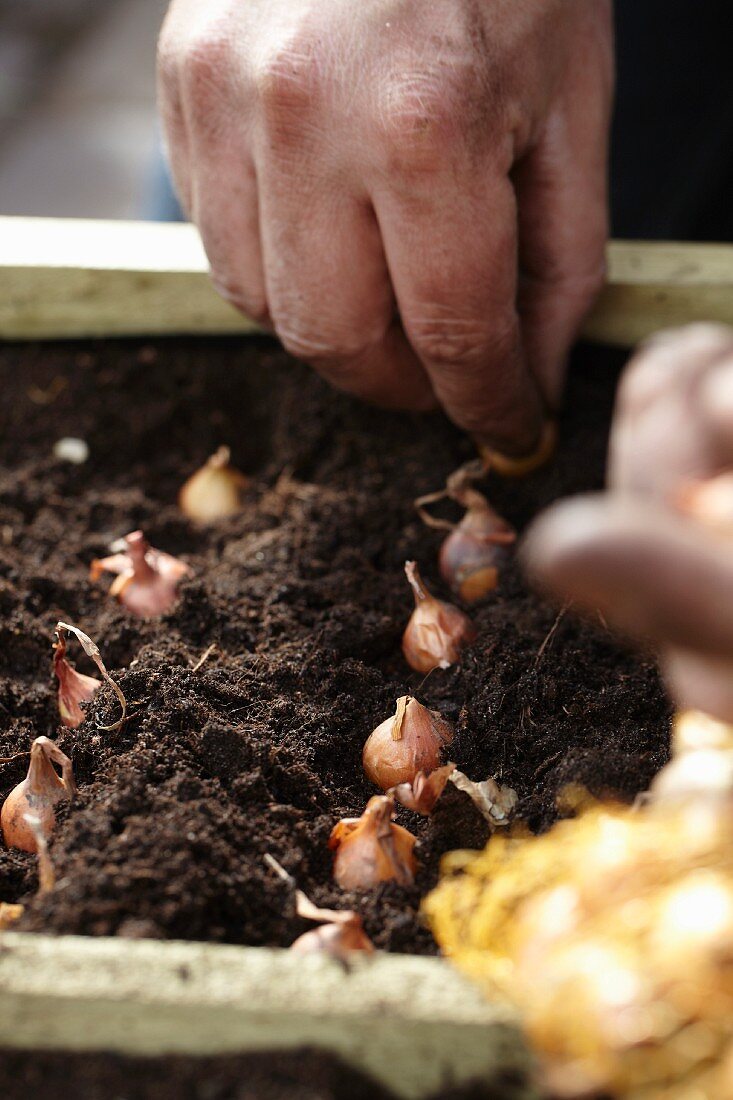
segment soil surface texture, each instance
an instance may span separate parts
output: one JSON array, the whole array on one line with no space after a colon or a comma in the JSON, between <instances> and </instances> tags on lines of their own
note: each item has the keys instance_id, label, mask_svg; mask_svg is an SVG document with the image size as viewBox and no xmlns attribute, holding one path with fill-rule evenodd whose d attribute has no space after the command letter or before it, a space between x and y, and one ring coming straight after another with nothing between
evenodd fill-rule
<instances>
[{"instance_id":1,"label":"soil surface texture","mask_svg":"<svg viewBox=\"0 0 733 1100\"><path fill-rule=\"evenodd\" d=\"M393 951L431 953L437 949L419 914L420 899L437 881L439 860L446 850L483 847L488 829L467 797L450 786L430 820L401 811L398 819L418 835L419 874L412 888L388 884L363 895L342 893L332 881L328 836L338 817L359 815L374 792L360 767L364 740L408 692L457 723L451 758L476 781L492 775L519 792L519 814L534 831L548 828L557 815L556 795L568 783L582 783L595 794L632 799L667 759L669 711L652 662L621 647L599 621L583 623L529 593L515 563L506 570L499 589L471 611L480 635L460 666L423 678L406 667L399 643L413 604L402 566L413 557L436 594L446 596L435 565L441 534L422 525L413 498L442 486L446 475L473 455L470 442L439 414L423 417L382 413L335 393L268 342L184 341L2 346L0 362L0 758L23 754L41 733L55 738L73 761L80 797L61 813L51 850L58 881L52 893L36 898L36 859L0 845L0 900L27 904L20 928L44 932L177 938L257 945L287 945L308 926L295 916L292 892L262 861L266 852L276 856L317 904L358 908L377 947ZM575 357L556 460L545 470L520 482L489 477L484 487L496 507L520 528L554 498L602 486L608 425L622 356L585 347ZM136 620L88 578L89 563L116 539L141 527L154 546L185 558L192 570L175 609L157 622ZM54 625L59 618L77 624L93 637L130 703L130 720L116 733L102 730L119 716L111 689L99 691L78 731L60 728L50 664ZM234 463L252 478L240 515L214 527L196 526L181 514L175 502L180 485L222 442L231 445ZM53 457L54 443L68 435L86 440L91 458L80 466ZM0 797L24 778L27 756L0 763ZM72 640L69 653L86 674L95 671Z\"/></svg>"},{"instance_id":2,"label":"soil surface texture","mask_svg":"<svg viewBox=\"0 0 733 1100\"><path fill-rule=\"evenodd\" d=\"M156 1059L130 1058L113 1055L0 1052L0 1083L4 1100L67 1100L71 1097L87 1100L230 1100L397 1100L393 1093L325 1053L306 1050L287 1053L252 1054L238 1057L203 1058L171 1057ZM477 1083L442 1091L431 1100L526 1100L528 1093L527 1081L509 1070L490 1085Z\"/></svg>"}]
</instances>

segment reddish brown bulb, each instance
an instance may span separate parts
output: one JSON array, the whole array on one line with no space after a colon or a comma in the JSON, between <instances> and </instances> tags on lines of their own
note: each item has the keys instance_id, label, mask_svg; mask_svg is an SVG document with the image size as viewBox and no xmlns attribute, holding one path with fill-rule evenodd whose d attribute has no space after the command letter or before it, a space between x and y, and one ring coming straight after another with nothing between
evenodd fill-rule
<instances>
[{"instance_id":1,"label":"reddish brown bulb","mask_svg":"<svg viewBox=\"0 0 733 1100\"><path fill-rule=\"evenodd\" d=\"M415 562L406 562L405 571L415 597L415 608L403 636L402 646L404 655L409 665L418 672L427 673L436 668L445 669L459 662L462 649L476 641L477 634L472 622L466 615L453 605L433 597L424 586Z\"/></svg>"},{"instance_id":2,"label":"reddish brown bulb","mask_svg":"<svg viewBox=\"0 0 733 1100\"><path fill-rule=\"evenodd\" d=\"M76 792L71 763L51 739L40 737L33 742L30 753L30 764L26 779L13 789L7 797L0 813L0 822L6 846L33 853L39 851L34 830L25 819L27 814L37 819L37 826L46 838L50 837L56 822L56 807L62 800L73 800ZM62 778L56 773L54 763L62 768Z\"/></svg>"},{"instance_id":3,"label":"reddish brown bulb","mask_svg":"<svg viewBox=\"0 0 733 1100\"><path fill-rule=\"evenodd\" d=\"M386 791L400 784L411 784L419 772L431 773L439 766L443 749L453 740L453 726L439 714L426 708L413 697L405 696L398 700L395 714L375 728L365 744L363 752L363 765L369 780Z\"/></svg>"},{"instance_id":4,"label":"reddish brown bulb","mask_svg":"<svg viewBox=\"0 0 733 1100\"><path fill-rule=\"evenodd\" d=\"M177 598L177 590L181 580L192 572L185 563L166 553L151 547L139 530L126 536L123 541L124 549L106 558L92 562L90 573L91 580L95 582L104 571L118 574L108 593L114 597L134 615L143 618L161 616L171 609Z\"/></svg>"},{"instance_id":5,"label":"reddish brown bulb","mask_svg":"<svg viewBox=\"0 0 733 1100\"><path fill-rule=\"evenodd\" d=\"M384 881L395 881L404 885L413 883L417 865L413 852L416 839L410 832L393 822L394 800L384 794L370 799L361 818L341 819L332 831L328 846L335 851L334 866L334 879L345 890L366 890Z\"/></svg>"},{"instance_id":6,"label":"reddish brown bulb","mask_svg":"<svg viewBox=\"0 0 733 1100\"><path fill-rule=\"evenodd\" d=\"M57 640L54 646L53 668L58 681L58 708L62 724L70 728L76 728L84 721L85 715L80 703L91 701L101 684L97 679L80 673L69 664L66 658L66 642L62 634L57 633Z\"/></svg>"},{"instance_id":7,"label":"reddish brown bulb","mask_svg":"<svg viewBox=\"0 0 733 1100\"><path fill-rule=\"evenodd\" d=\"M496 588L500 573L509 560L509 548L516 540L516 534L507 522L495 512L481 493L470 489L463 489L462 500L467 509L463 518L442 543L439 560L441 574L456 596L468 603L475 602Z\"/></svg>"}]
</instances>

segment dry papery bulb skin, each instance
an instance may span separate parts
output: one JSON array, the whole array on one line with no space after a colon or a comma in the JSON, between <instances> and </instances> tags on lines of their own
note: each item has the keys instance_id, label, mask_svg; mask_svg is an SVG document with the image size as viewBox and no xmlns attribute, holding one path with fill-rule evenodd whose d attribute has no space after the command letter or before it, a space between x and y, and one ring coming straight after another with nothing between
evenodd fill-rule
<instances>
[{"instance_id":1,"label":"dry papery bulb skin","mask_svg":"<svg viewBox=\"0 0 733 1100\"><path fill-rule=\"evenodd\" d=\"M418 772L431 773L440 766L442 750L451 743L454 735L453 725L438 713L428 709L412 696L403 696L397 702L396 713L376 727L366 742L363 752L363 766L369 780L384 791L400 784L411 784Z\"/></svg>"},{"instance_id":2,"label":"dry papery bulb skin","mask_svg":"<svg viewBox=\"0 0 733 1100\"><path fill-rule=\"evenodd\" d=\"M54 645L53 670L58 682L58 709L62 724L69 728L78 728L86 717L80 703L91 701L101 685L97 679L80 673L70 665L66 657L66 641L62 634L57 633Z\"/></svg>"},{"instance_id":3,"label":"dry papery bulb skin","mask_svg":"<svg viewBox=\"0 0 733 1100\"><path fill-rule=\"evenodd\" d=\"M106 571L117 575L109 590L109 594L116 599L132 614L141 618L159 617L171 610L177 600L179 583L192 572L185 563L166 553L151 547L141 531L136 531L124 537L119 546L112 547L117 552L103 559L95 559L90 566L90 579L94 582Z\"/></svg>"},{"instance_id":4,"label":"dry papery bulb skin","mask_svg":"<svg viewBox=\"0 0 733 1100\"><path fill-rule=\"evenodd\" d=\"M25 819L26 815L31 815L39 822L37 826L46 838L50 837L55 826L57 805L64 800L73 801L76 791L71 762L52 740L40 736L33 742L30 752L30 764L26 778L10 792L3 805L0 818L4 840L7 846L35 854L39 851L34 828ZM62 768L62 777L57 774L54 763Z\"/></svg>"},{"instance_id":5,"label":"dry papery bulb skin","mask_svg":"<svg viewBox=\"0 0 733 1100\"><path fill-rule=\"evenodd\" d=\"M392 788L388 793L405 808L424 816L429 816L433 811L451 776L455 770L455 766L452 762L427 774L421 771L417 773L411 783L402 783Z\"/></svg>"},{"instance_id":6,"label":"dry papery bulb skin","mask_svg":"<svg viewBox=\"0 0 733 1100\"><path fill-rule=\"evenodd\" d=\"M403 885L412 884L418 866L412 850L417 840L409 831L394 823L392 819L395 807L394 799L384 794L370 799L361 818L343 819L336 824L329 840L329 848L335 851L334 864L334 878L338 885L345 890L365 891L383 882L395 881Z\"/></svg>"},{"instance_id":7,"label":"dry papery bulb skin","mask_svg":"<svg viewBox=\"0 0 733 1100\"><path fill-rule=\"evenodd\" d=\"M203 523L212 523L229 517L240 511L243 491L249 486L249 479L230 464L231 453L229 447L221 446L185 483L179 492L179 506L182 512L191 519Z\"/></svg>"},{"instance_id":8,"label":"dry papery bulb skin","mask_svg":"<svg viewBox=\"0 0 733 1100\"><path fill-rule=\"evenodd\" d=\"M318 907L296 886L294 878L268 853L264 858L266 863L282 879L295 889L296 913L301 918L320 923L320 927L304 933L291 944L290 950L300 955L313 954L327 955L341 962L346 962L354 952L373 953L376 949L364 931L361 916L352 910L332 910Z\"/></svg>"},{"instance_id":9,"label":"dry papery bulb skin","mask_svg":"<svg viewBox=\"0 0 733 1100\"><path fill-rule=\"evenodd\" d=\"M402 646L405 659L414 670L426 674L437 668L446 669L460 661L462 649L476 641L477 633L469 617L453 605L433 597L425 587L415 562L409 560L405 565L405 573L415 596L415 608L404 632Z\"/></svg>"}]
</instances>

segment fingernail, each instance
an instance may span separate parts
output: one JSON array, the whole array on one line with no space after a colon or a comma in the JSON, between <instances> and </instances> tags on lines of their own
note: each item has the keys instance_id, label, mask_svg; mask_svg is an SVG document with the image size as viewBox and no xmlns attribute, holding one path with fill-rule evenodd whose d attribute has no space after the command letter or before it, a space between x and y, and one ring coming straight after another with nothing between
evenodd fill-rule
<instances>
[{"instance_id":1,"label":"fingernail","mask_svg":"<svg viewBox=\"0 0 733 1100\"><path fill-rule=\"evenodd\" d=\"M498 450L488 442L479 436L473 436L479 452L488 469L505 477L524 477L545 465L553 455L556 449L558 433L557 424L555 420L546 420L543 425L536 446L528 453L521 455L510 455Z\"/></svg>"}]
</instances>

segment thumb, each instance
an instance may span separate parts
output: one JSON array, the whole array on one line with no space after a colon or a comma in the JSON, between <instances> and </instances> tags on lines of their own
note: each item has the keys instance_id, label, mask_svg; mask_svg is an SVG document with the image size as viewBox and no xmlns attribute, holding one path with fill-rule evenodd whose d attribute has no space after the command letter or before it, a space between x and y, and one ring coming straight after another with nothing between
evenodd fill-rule
<instances>
[{"instance_id":1,"label":"thumb","mask_svg":"<svg viewBox=\"0 0 733 1100\"><path fill-rule=\"evenodd\" d=\"M523 558L531 580L558 600L571 601L587 611L601 612L610 623L623 632L667 648L673 647L715 658L733 657L733 562L730 540L700 528L697 524L649 501L599 495L578 498L555 506L533 523L523 545Z\"/></svg>"}]
</instances>

